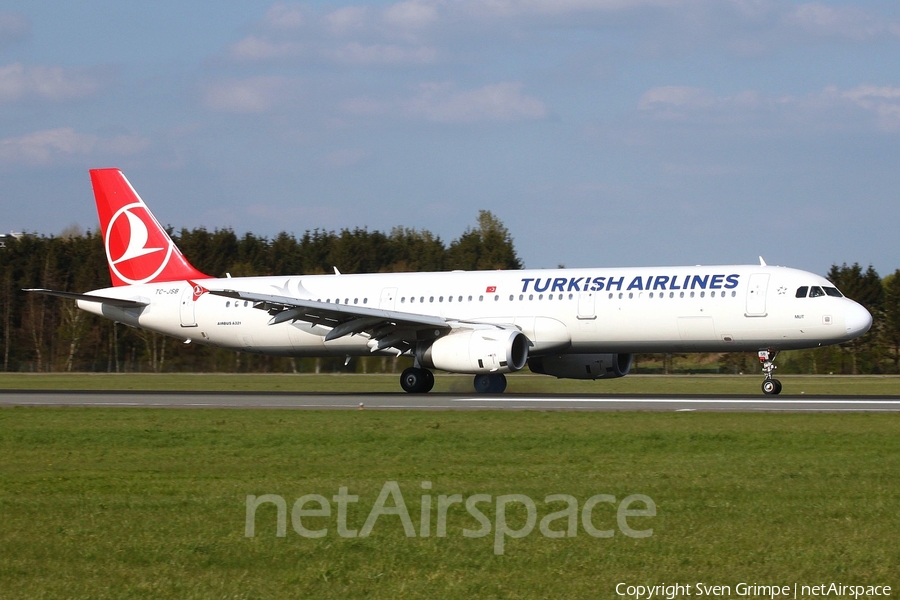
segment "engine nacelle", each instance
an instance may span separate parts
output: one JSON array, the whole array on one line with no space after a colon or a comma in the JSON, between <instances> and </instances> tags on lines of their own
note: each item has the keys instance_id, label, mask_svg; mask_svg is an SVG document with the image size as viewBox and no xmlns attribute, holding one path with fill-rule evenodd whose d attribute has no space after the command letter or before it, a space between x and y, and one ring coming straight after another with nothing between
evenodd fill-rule
<instances>
[{"instance_id":1,"label":"engine nacelle","mask_svg":"<svg viewBox=\"0 0 900 600\"><path fill-rule=\"evenodd\" d=\"M523 368L527 362L530 343L527 337L518 330L495 328L458 329L445 336L438 339L428 346L417 351L417 358L422 367L438 369L451 372L479 374L484 373L504 373L517 371Z\"/></svg>"},{"instance_id":2,"label":"engine nacelle","mask_svg":"<svg viewBox=\"0 0 900 600\"><path fill-rule=\"evenodd\" d=\"M602 379L623 377L629 373L631 367L633 354L568 354L566 355L551 355L539 357L533 357L528 360L528 366L532 372L554 376L558 378L585 379Z\"/></svg>"}]
</instances>

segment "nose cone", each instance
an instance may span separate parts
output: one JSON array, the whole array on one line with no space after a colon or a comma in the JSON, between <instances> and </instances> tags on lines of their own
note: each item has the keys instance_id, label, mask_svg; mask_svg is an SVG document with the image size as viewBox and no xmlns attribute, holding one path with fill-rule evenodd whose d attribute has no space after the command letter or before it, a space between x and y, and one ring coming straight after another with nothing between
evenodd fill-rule
<instances>
[{"instance_id":1,"label":"nose cone","mask_svg":"<svg viewBox=\"0 0 900 600\"><path fill-rule=\"evenodd\" d=\"M852 339L861 336L869 330L873 322L871 314L863 306L853 301L845 310L845 323L848 336Z\"/></svg>"}]
</instances>

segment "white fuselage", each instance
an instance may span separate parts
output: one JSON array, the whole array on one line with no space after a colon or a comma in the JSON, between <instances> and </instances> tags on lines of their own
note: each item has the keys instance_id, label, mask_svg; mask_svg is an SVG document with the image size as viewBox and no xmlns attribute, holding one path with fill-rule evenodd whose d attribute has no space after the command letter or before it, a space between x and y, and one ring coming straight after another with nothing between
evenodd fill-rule
<instances>
[{"instance_id":1,"label":"white fuselage","mask_svg":"<svg viewBox=\"0 0 900 600\"><path fill-rule=\"evenodd\" d=\"M435 316L460 322L472 321L518 327L532 343L529 356L551 353L709 352L752 351L770 347L780 350L816 347L854 339L872 323L869 313L852 299L832 296L796 298L798 287L832 286L826 279L811 273L783 267L742 265L730 266L566 269L543 270L323 275L206 279L195 282L210 290L237 290L309 300ZM91 294L150 302L142 309L123 309L95 302L79 301L79 307L126 324L207 345L266 354L300 356L370 354L365 335L347 336L325 342L329 328L298 321L269 325L270 315L247 302L204 293L194 298L192 286L186 281L107 288Z\"/></svg>"}]
</instances>

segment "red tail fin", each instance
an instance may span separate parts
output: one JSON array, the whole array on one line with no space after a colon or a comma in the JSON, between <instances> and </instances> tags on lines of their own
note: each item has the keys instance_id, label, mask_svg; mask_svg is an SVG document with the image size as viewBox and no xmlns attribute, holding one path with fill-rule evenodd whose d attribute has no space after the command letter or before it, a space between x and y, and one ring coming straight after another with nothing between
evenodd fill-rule
<instances>
[{"instance_id":1,"label":"red tail fin","mask_svg":"<svg viewBox=\"0 0 900 600\"><path fill-rule=\"evenodd\" d=\"M97 169L90 172L112 282L114 286L120 286L159 282L209 278L190 264L152 214L119 169Z\"/></svg>"}]
</instances>

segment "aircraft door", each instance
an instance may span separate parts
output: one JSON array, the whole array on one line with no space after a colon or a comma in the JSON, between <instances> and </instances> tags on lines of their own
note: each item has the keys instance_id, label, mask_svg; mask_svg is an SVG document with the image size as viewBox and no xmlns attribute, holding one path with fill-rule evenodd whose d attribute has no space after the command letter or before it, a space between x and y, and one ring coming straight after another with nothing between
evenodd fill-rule
<instances>
[{"instance_id":1,"label":"aircraft door","mask_svg":"<svg viewBox=\"0 0 900 600\"><path fill-rule=\"evenodd\" d=\"M384 288L381 293L379 308L386 310L394 310L397 288Z\"/></svg>"},{"instance_id":2,"label":"aircraft door","mask_svg":"<svg viewBox=\"0 0 900 600\"><path fill-rule=\"evenodd\" d=\"M194 299L194 290L190 285L183 289L181 296L179 309L181 325L183 327L196 327L197 325L195 314L196 302Z\"/></svg>"},{"instance_id":3,"label":"aircraft door","mask_svg":"<svg viewBox=\"0 0 900 600\"><path fill-rule=\"evenodd\" d=\"M595 293L590 291L586 292L580 292L578 300L578 312L577 319L586 320L596 319L595 306Z\"/></svg>"},{"instance_id":4,"label":"aircraft door","mask_svg":"<svg viewBox=\"0 0 900 600\"><path fill-rule=\"evenodd\" d=\"M768 281L770 276L766 273L756 273L750 275L746 301L746 309L745 316L750 317L764 317L767 315L766 308L766 298Z\"/></svg>"}]
</instances>

